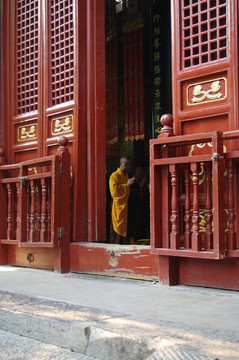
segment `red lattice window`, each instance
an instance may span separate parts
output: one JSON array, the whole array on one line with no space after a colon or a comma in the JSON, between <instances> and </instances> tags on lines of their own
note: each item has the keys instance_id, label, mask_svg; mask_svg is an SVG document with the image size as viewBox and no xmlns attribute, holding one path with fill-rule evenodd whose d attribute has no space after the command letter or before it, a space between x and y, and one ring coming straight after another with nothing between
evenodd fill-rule
<instances>
[{"instance_id":1,"label":"red lattice window","mask_svg":"<svg viewBox=\"0 0 239 360\"><path fill-rule=\"evenodd\" d=\"M50 72L51 83L50 106L52 106L73 100L73 48L74 31L73 30L73 0L52 0L50 3L50 40L51 38L50 51L51 56L50 65L51 65Z\"/></svg>"},{"instance_id":2,"label":"red lattice window","mask_svg":"<svg viewBox=\"0 0 239 360\"><path fill-rule=\"evenodd\" d=\"M227 0L181 0L181 11L182 17L181 30L182 58L181 68L186 68L222 59L228 57L228 50L227 17L228 13L227 8Z\"/></svg>"},{"instance_id":3,"label":"red lattice window","mask_svg":"<svg viewBox=\"0 0 239 360\"><path fill-rule=\"evenodd\" d=\"M16 114L19 115L38 110L38 40L39 36L38 31L38 0L17 0L16 5L16 20L17 24L16 31L16 78L17 76L16 85Z\"/></svg>"}]
</instances>

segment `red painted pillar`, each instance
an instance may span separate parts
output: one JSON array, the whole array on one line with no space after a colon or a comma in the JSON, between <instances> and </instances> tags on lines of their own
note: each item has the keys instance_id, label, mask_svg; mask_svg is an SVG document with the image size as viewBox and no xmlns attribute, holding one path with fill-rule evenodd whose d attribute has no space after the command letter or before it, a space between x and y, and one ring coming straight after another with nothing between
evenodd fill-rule
<instances>
[{"instance_id":1,"label":"red painted pillar","mask_svg":"<svg viewBox=\"0 0 239 360\"><path fill-rule=\"evenodd\" d=\"M60 146L55 154L61 157L62 165L61 183L60 194L61 199L60 220L60 227L63 229L62 236L60 240L59 247L55 248L54 255L54 270L61 273L66 273L70 271L70 241L71 207L71 188L70 169L71 157L66 146L67 146L68 140L66 137L62 136L59 140Z\"/></svg>"},{"instance_id":2,"label":"red painted pillar","mask_svg":"<svg viewBox=\"0 0 239 360\"><path fill-rule=\"evenodd\" d=\"M86 113L87 125L87 214L87 237L88 241L100 241L106 239L106 222L105 215L106 211L105 176L105 84L105 18L105 0L90 0L86 2L86 99L87 97L86 105L87 109Z\"/></svg>"}]
</instances>

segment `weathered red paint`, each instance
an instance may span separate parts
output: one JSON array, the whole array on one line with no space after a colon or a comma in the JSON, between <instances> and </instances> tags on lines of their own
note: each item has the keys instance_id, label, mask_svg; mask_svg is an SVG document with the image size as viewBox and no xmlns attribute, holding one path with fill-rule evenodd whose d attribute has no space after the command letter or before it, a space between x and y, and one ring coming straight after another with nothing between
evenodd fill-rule
<instances>
[{"instance_id":1,"label":"weathered red paint","mask_svg":"<svg viewBox=\"0 0 239 360\"><path fill-rule=\"evenodd\" d=\"M77 272L88 273L112 276L119 276L131 278L135 278L149 280L158 280L158 271L159 267L158 256L152 254L149 246L126 246L105 244L72 243L70 247L71 257L71 272Z\"/></svg>"}]
</instances>

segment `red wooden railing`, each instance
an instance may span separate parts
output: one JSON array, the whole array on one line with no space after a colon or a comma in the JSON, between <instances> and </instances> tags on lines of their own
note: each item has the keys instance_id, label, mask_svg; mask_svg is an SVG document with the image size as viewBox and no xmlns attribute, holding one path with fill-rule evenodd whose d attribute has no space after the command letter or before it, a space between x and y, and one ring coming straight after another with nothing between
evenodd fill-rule
<instances>
[{"instance_id":1,"label":"red wooden railing","mask_svg":"<svg viewBox=\"0 0 239 360\"><path fill-rule=\"evenodd\" d=\"M4 152L2 148L0 150L0 188L1 210L0 233L0 243L5 244L17 244L21 246L38 247L60 247L61 239L65 237L65 241L69 241L70 231L70 155L66 147L68 141L64 136L59 140L60 146L57 151L56 155L48 156L36 159L24 161L20 163L7 165L4 159Z\"/></svg>"},{"instance_id":2,"label":"red wooden railing","mask_svg":"<svg viewBox=\"0 0 239 360\"><path fill-rule=\"evenodd\" d=\"M166 114L162 118L163 129L157 140L151 140L150 145L151 191L151 245L154 252L161 255L221 259L227 257L239 257L239 238L238 234L239 226L236 220L239 215L239 194L237 185L239 173L239 151L235 150L239 136L239 131L225 132L212 132L178 136L174 136L172 128L172 117Z\"/></svg>"}]
</instances>

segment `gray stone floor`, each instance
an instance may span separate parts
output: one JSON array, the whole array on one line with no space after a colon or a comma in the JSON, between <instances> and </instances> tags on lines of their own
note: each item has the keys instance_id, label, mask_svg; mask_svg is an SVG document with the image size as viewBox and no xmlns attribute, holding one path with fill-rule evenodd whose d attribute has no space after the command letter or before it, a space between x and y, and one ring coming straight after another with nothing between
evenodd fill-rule
<instances>
[{"instance_id":1,"label":"gray stone floor","mask_svg":"<svg viewBox=\"0 0 239 360\"><path fill-rule=\"evenodd\" d=\"M8 331L0 330L0 359L3 360L96 360L97 358L84 355L61 348L56 346L25 337L14 334ZM215 358L209 357L173 347L171 346L163 346L161 350L148 357L146 360L216 360Z\"/></svg>"},{"instance_id":2,"label":"gray stone floor","mask_svg":"<svg viewBox=\"0 0 239 360\"><path fill-rule=\"evenodd\" d=\"M17 335L7 331L0 330L0 359L3 360L95 360L95 357L91 357L77 353L49 344L25 337Z\"/></svg>"},{"instance_id":3,"label":"gray stone floor","mask_svg":"<svg viewBox=\"0 0 239 360\"><path fill-rule=\"evenodd\" d=\"M180 286L168 288L154 283L116 279L78 274L59 274L47 271L6 266L0 266L0 360L19 360L78 359L87 360L95 358L105 360L239 360L239 292Z\"/></svg>"}]
</instances>

